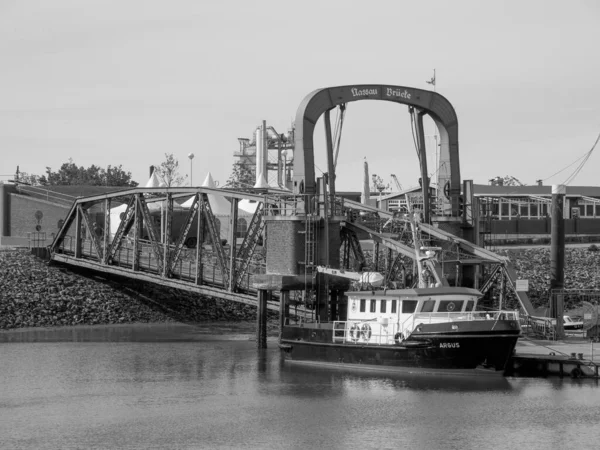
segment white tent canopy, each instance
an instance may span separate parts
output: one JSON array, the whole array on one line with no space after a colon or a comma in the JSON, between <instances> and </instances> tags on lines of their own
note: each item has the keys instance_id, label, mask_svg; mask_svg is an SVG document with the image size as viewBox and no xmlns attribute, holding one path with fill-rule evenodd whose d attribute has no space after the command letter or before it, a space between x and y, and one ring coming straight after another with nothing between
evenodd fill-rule
<instances>
[{"instance_id":1,"label":"white tent canopy","mask_svg":"<svg viewBox=\"0 0 600 450\"><path fill-rule=\"evenodd\" d=\"M212 194L208 194L207 197L214 215L225 215L229 216L231 212L231 204L225 197L221 196L217 196ZM201 186L211 188L215 188L217 187L210 172L209 172ZM193 197L192 197L182 204L180 205L184 208L191 208L193 201Z\"/></svg>"},{"instance_id":2,"label":"white tent canopy","mask_svg":"<svg viewBox=\"0 0 600 450\"><path fill-rule=\"evenodd\" d=\"M229 240L230 228L231 204L224 196L211 194L206 194L211 207L213 214L220 224L220 238ZM238 204L238 222L245 222L247 227L251 219L258 204L254 203L253 210L251 203L247 200L241 200ZM217 188L210 171L201 186L211 188ZM190 208L193 202L193 196L181 205L184 208Z\"/></svg>"},{"instance_id":3,"label":"white tent canopy","mask_svg":"<svg viewBox=\"0 0 600 450\"><path fill-rule=\"evenodd\" d=\"M206 194L213 213L219 224L220 234L221 239L229 239L230 227L231 204L229 200L222 195ZM242 229L244 220L247 227L258 205L258 202L253 202L247 199L238 201L238 226ZM110 209L111 222L110 231L113 236L118 229L121 220L120 215L125 212L127 208L127 204L122 204ZM152 202L150 198L146 198L148 209L152 212L161 210L165 203L165 199ZM165 183L161 183L154 172L144 187L163 187ZM193 202L193 196L180 205L174 203L173 208L180 211L190 208ZM208 173L201 187L206 187L215 189L216 185L211 174L212 173Z\"/></svg>"},{"instance_id":4,"label":"white tent canopy","mask_svg":"<svg viewBox=\"0 0 600 450\"><path fill-rule=\"evenodd\" d=\"M242 212L246 215L247 214L253 215L260 204L257 201L253 200L243 199L238 202L238 208L240 211L240 215Z\"/></svg>"},{"instance_id":5,"label":"white tent canopy","mask_svg":"<svg viewBox=\"0 0 600 450\"><path fill-rule=\"evenodd\" d=\"M122 204L110 209L110 232L113 236L117 232L121 219L121 214L125 212L127 208L127 204ZM160 181L155 171L153 171L144 187L148 188L165 187L165 183ZM146 199L149 212L160 211L165 204L165 200L153 201L147 201L151 199ZM174 204L174 209L180 209L180 206Z\"/></svg>"},{"instance_id":6,"label":"white tent canopy","mask_svg":"<svg viewBox=\"0 0 600 450\"><path fill-rule=\"evenodd\" d=\"M153 171L148 181L145 186L147 188L161 187L165 186L165 184L160 182L160 181L157 176L155 171Z\"/></svg>"}]
</instances>

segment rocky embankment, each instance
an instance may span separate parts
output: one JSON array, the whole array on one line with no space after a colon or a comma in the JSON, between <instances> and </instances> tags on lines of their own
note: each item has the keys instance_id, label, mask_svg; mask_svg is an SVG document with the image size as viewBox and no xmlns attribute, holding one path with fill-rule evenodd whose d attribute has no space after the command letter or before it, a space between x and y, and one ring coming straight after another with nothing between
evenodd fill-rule
<instances>
[{"instance_id":1,"label":"rocky embankment","mask_svg":"<svg viewBox=\"0 0 600 450\"><path fill-rule=\"evenodd\" d=\"M549 289L551 274L551 255L549 247L534 248L503 249L495 251L499 254L509 257L516 269L519 278L529 280L529 290L528 295L535 307L548 307ZM565 250L564 277L564 289L583 290L590 290L600 292L600 252L595 244L590 246L573 248L568 246ZM576 302L585 298L581 296L573 296L565 306L566 310L580 306Z\"/></svg>"},{"instance_id":2,"label":"rocky embankment","mask_svg":"<svg viewBox=\"0 0 600 450\"><path fill-rule=\"evenodd\" d=\"M0 251L0 329L35 327L178 321L189 323L208 321L245 321L256 320L256 308L234 302L204 297L183 291L127 280L116 282L76 273L56 265L49 265L24 250ZM269 317L272 318L278 314L269 311Z\"/></svg>"},{"instance_id":3,"label":"rocky embankment","mask_svg":"<svg viewBox=\"0 0 600 450\"><path fill-rule=\"evenodd\" d=\"M49 265L25 251L0 251L0 329L31 327L177 321L191 323L206 321L243 321L256 320L256 309L234 302L209 298L182 291L124 279L118 282L76 273L56 265ZM528 279L530 287L529 296L535 306L547 306L550 280L550 248L536 248L501 250L497 252L509 257L515 264L519 278ZM600 291L600 252L589 248L567 248L565 252L565 287L571 289L587 289ZM271 320L276 317L277 313L269 312Z\"/></svg>"}]
</instances>

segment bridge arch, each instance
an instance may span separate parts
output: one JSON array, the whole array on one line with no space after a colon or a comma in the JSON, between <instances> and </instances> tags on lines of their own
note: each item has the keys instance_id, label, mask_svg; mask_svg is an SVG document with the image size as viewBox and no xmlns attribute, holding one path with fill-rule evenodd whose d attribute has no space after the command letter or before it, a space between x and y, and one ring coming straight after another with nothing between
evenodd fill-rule
<instances>
[{"instance_id":1,"label":"bridge arch","mask_svg":"<svg viewBox=\"0 0 600 450\"><path fill-rule=\"evenodd\" d=\"M409 87L390 85L364 84L324 88L313 91L304 98L297 111L295 122L295 144L293 185L295 193L301 190L308 194L313 194L317 191L314 168L314 145L313 138L315 125L322 114L326 113L326 121L329 122L329 111L342 104L362 100L378 100L389 101L414 107L418 115L417 128L421 137L420 141L423 145L424 137L421 118L426 114L432 118L436 125L440 134L440 163L438 169L438 186L444 188L448 208L454 213L458 212L458 199L461 189L458 146L458 122L454 108L446 98L436 92ZM426 174L426 161L421 161L421 171ZM333 150L328 142L328 153ZM424 147L418 151L424 156ZM326 129L330 129L330 124L326 122ZM327 159L331 161L330 154Z\"/></svg>"}]
</instances>

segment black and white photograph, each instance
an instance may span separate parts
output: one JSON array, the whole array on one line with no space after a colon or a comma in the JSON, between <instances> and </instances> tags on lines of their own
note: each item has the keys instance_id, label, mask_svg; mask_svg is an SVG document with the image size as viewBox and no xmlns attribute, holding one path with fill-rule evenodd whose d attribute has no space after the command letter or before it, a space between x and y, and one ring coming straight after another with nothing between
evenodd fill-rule
<instances>
[{"instance_id":1,"label":"black and white photograph","mask_svg":"<svg viewBox=\"0 0 600 450\"><path fill-rule=\"evenodd\" d=\"M600 3L593 0L407 1L376 0L371 2L240 0L0 0L0 449L510 449L591 449L600 444L600 28Z\"/></svg>"}]
</instances>

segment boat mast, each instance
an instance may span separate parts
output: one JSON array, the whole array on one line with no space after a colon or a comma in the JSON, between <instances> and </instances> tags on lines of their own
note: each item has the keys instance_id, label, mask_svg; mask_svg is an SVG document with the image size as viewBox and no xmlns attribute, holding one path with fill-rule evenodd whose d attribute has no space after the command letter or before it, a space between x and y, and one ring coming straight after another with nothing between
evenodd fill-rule
<instances>
[{"instance_id":1,"label":"boat mast","mask_svg":"<svg viewBox=\"0 0 600 450\"><path fill-rule=\"evenodd\" d=\"M422 288L426 287L425 281L423 275L423 267L422 262L423 258L420 254L421 242L418 236L417 221L417 213L412 214L409 223L410 223L413 239L415 253L416 257L415 259L417 267L418 283L418 288Z\"/></svg>"}]
</instances>

